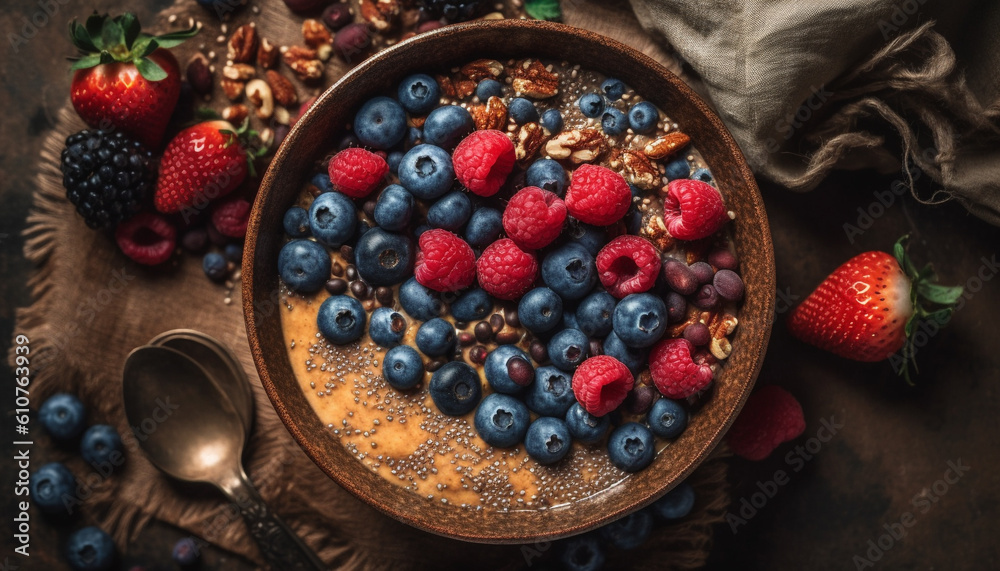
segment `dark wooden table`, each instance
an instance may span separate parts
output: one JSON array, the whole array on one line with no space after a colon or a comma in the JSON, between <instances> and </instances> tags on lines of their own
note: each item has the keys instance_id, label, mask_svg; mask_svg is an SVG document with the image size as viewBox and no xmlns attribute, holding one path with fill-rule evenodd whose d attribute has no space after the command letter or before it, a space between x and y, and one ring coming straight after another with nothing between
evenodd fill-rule
<instances>
[{"instance_id":1,"label":"dark wooden table","mask_svg":"<svg viewBox=\"0 0 1000 571\"><path fill-rule=\"evenodd\" d=\"M805 346L790 337L779 314L759 382L782 384L801 400L807 421L806 434L761 462L732 461L733 498L730 523L718 527L709 567L723 569L868 569L868 562L886 569L987 569L1000 567L1000 548L994 538L1000 519L1000 446L998 442L1000 391L1000 348L997 318L1000 314L1000 231L967 214L958 204L924 208L908 197L895 197L889 207L875 207L897 178L863 172L836 174L813 193L798 195L761 180L777 256L778 311L786 312L838 264L860 251L889 248L900 234L912 233L911 252L919 262L933 261L945 283L966 284L970 297L950 325L919 351L920 373L917 388L906 387L887 364L863 364L846 361ZM6 0L0 8L5 53L0 94L0 174L0 347L6 353L13 332L14 309L30 303L25 283L32 270L21 254L23 230L33 191L35 162L56 110L67 102L69 75L63 58L72 51L65 37L65 23L73 17L85 18L93 5L52 0L59 12L43 19L37 0ZM9 459L0 464L1 565L6 557L24 569L65 569L59 554L68 529L42 520L33 521L31 560L13 556L14 466ZM127 550L120 568L139 564L157 569L171 569L169 550L183 532L155 523ZM14 404L10 370L3 364L2 457L11 458ZM122 0L100 0L100 8L115 13L128 7L147 20L168 2L156 0L139 7ZM879 214L853 243L843 227L859 223L859 209ZM225 553L207 553L205 569L246 567ZM34 34L14 52L9 35ZM25 29L33 17L46 25ZM47 451L36 449L36 467Z\"/></svg>"}]
</instances>

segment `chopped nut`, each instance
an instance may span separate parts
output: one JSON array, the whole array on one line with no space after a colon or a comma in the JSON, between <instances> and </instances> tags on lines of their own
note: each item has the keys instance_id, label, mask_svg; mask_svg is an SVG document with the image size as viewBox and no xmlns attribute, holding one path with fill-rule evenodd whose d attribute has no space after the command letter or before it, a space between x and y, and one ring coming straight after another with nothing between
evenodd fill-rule
<instances>
[{"instance_id":1,"label":"chopped nut","mask_svg":"<svg viewBox=\"0 0 1000 571\"><path fill-rule=\"evenodd\" d=\"M517 160L522 163L530 161L537 153L550 134L539 124L532 121L521 126L515 133L513 139L515 146L515 155Z\"/></svg>"},{"instance_id":2,"label":"chopped nut","mask_svg":"<svg viewBox=\"0 0 1000 571\"><path fill-rule=\"evenodd\" d=\"M252 63L257 55L258 43L257 32L255 26L248 24L239 27L233 33L228 42L228 47L227 58L235 63Z\"/></svg>"},{"instance_id":3,"label":"chopped nut","mask_svg":"<svg viewBox=\"0 0 1000 571\"><path fill-rule=\"evenodd\" d=\"M504 68L502 63L498 61L490 59L479 59L463 66L460 71L472 81L477 83L487 78L496 79L502 74Z\"/></svg>"},{"instance_id":4,"label":"chopped nut","mask_svg":"<svg viewBox=\"0 0 1000 571\"><path fill-rule=\"evenodd\" d=\"M247 83L246 88L247 99L258 108L256 114L259 119L267 119L271 117L274 111L274 102L273 95L269 86L264 80L258 79L254 79Z\"/></svg>"},{"instance_id":5,"label":"chopped nut","mask_svg":"<svg viewBox=\"0 0 1000 571\"><path fill-rule=\"evenodd\" d=\"M685 328L701 320L703 313L697 308L690 304L688 304L688 309L683 322L678 323L668 326L665 337L680 337L682 334Z\"/></svg>"},{"instance_id":6,"label":"chopped nut","mask_svg":"<svg viewBox=\"0 0 1000 571\"><path fill-rule=\"evenodd\" d=\"M441 75L436 75L435 78L441 89L442 94L447 97L452 98L456 97L456 90L451 78Z\"/></svg>"},{"instance_id":7,"label":"chopped nut","mask_svg":"<svg viewBox=\"0 0 1000 571\"><path fill-rule=\"evenodd\" d=\"M246 81L253 78L255 75L255 69L252 65L241 63L236 63L232 65L224 67L222 73L225 78L237 81Z\"/></svg>"},{"instance_id":8,"label":"chopped nut","mask_svg":"<svg viewBox=\"0 0 1000 571\"><path fill-rule=\"evenodd\" d=\"M474 81L466 79L455 79L453 82L456 97L463 99L474 93L477 85Z\"/></svg>"},{"instance_id":9,"label":"chopped nut","mask_svg":"<svg viewBox=\"0 0 1000 571\"><path fill-rule=\"evenodd\" d=\"M675 131L666 134L646 144L644 148L645 155L651 159L663 159L668 157L679 151L688 145L691 141L690 137L684 133L679 131Z\"/></svg>"},{"instance_id":10,"label":"chopped nut","mask_svg":"<svg viewBox=\"0 0 1000 571\"><path fill-rule=\"evenodd\" d=\"M283 106L291 105L297 102L297 93L293 83L278 72L273 70L269 70L265 73L267 82L271 89L276 103Z\"/></svg>"},{"instance_id":11,"label":"chopped nut","mask_svg":"<svg viewBox=\"0 0 1000 571\"><path fill-rule=\"evenodd\" d=\"M738 320L735 315L727 314L717 314L707 323L712 333L712 339L709 345L710 352L716 359L723 360L729 357L732 351L732 345L727 336L732 334L738 324Z\"/></svg>"},{"instance_id":12,"label":"chopped nut","mask_svg":"<svg viewBox=\"0 0 1000 571\"><path fill-rule=\"evenodd\" d=\"M333 37L326 26L318 20L314 19L306 19L302 25L302 35L307 46L316 50L318 59L325 62L332 55Z\"/></svg>"},{"instance_id":13,"label":"chopped nut","mask_svg":"<svg viewBox=\"0 0 1000 571\"><path fill-rule=\"evenodd\" d=\"M649 240L661 251L668 251L673 248L675 241L667 230L663 219L661 215L657 213L648 211L643 213L641 225L639 231L639 235Z\"/></svg>"},{"instance_id":14,"label":"chopped nut","mask_svg":"<svg viewBox=\"0 0 1000 571\"><path fill-rule=\"evenodd\" d=\"M284 52L283 57L284 61L295 73L299 79L305 82L315 81L321 78L324 70L322 61L319 60L316 51L302 46L291 46Z\"/></svg>"},{"instance_id":15,"label":"chopped nut","mask_svg":"<svg viewBox=\"0 0 1000 571\"><path fill-rule=\"evenodd\" d=\"M359 4L361 16L371 25L374 30L381 32L387 31L394 27L400 15L400 7L399 0L360 0Z\"/></svg>"},{"instance_id":16,"label":"chopped nut","mask_svg":"<svg viewBox=\"0 0 1000 571\"><path fill-rule=\"evenodd\" d=\"M291 121L291 117L290 113L287 108L283 107L276 107L273 114L273 118L276 123L283 125L289 125Z\"/></svg>"},{"instance_id":17,"label":"chopped nut","mask_svg":"<svg viewBox=\"0 0 1000 571\"><path fill-rule=\"evenodd\" d=\"M265 38L261 38L259 44L257 55L257 65L266 70L271 69L277 66L280 53L278 47Z\"/></svg>"},{"instance_id":18,"label":"chopped nut","mask_svg":"<svg viewBox=\"0 0 1000 571\"><path fill-rule=\"evenodd\" d=\"M187 79L193 90L198 93L203 95L211 93L213 86L213 74L208 60L202 53L196 53L191 59L188 64L186 72Z\"/></svg>"},{"instance_id":19,"label":"chopped nut","mask_svg":"<svg viewBox=\"0 0 1000 571\"><path fill-rule=\"evenodd\" d=\"M408 115L408 119L407 122L408 126L415 127L419 129L422 128L426 120L426 116L414 116Z\"/></svg>"},{"instance_id":20,"label":"chopped nut","mask_svg":"<svg viewBox=\"0 0 1000 571\"><path fill-rule=\"evenodd\" d=\"M514 90L526 96L541 99L553 97L558 93L559 80L556 74L547 70L540 61L532 59L526 59L518 62L507 70L508 75L512 78L512 85Z\"/></svg>"},{"instance_id":21,"label":"chopped nut","mask_svg":"<svg viewBox=\"0 0 1000 571\"><path fill-rule=\"evenodd\" d=\"M623 176L627 181L644 190L650 190L656 188L659 177L659 172L644 154L629 150L614 149L608 166Z\"/></svg>"},{"instance_id":22,"label":"chopped nut","mask_svg":"<svg viewBox=\"0 0 1000 571\"><path fill-rule=\"evenodd\" d=\"M576 164L592 162L601 156L607 148L602 133L593 129L576 129L568 131L563 131L548 141L545 147L546 153L554 159L569 159Z\"/></svg>"},{"instance_id":23,"label":"chopped nut","mask_svg":"<svg viewBox=\"0 0 1000 571\"><path fill-rule=\"evenodd\" d=\"M494 129L501 129L507 125L507 107L501 98L496 96L491 96L485 105L479 105L475 106L470 109L477 130Z\"/></svg>"},{"instance_id":24,"label":"chopped nut","mask_svg":"<svg viewBox=\"0 0 1000 571\"><path fill-rule=\"evenodd\" d=\"M236 104L227 107L222 111L221 116L223 119L235 125L239 125L249 114L249 108L243 104Z\"/></svg>"},{"instance_id":25,"label":"chopped nut","mask_svg":"<svg viewBox=\"0 0 1000 571\"><path fill-rule=\"evenodd\" d=\"M242 97L244 90L245 82L224 78L220 80L220 85L227 97L231 101L236 101Z\"/></svg>"}]
</instances>

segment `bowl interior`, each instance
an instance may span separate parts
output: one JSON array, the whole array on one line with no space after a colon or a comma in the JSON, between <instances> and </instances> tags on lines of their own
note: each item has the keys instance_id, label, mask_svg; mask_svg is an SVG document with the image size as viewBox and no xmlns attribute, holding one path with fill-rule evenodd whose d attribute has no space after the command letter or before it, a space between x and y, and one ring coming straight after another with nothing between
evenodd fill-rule
<instances>
[{"instance_id":1,"label":"bowl interior","mask_svg":"<svg viewBox=\"0 0 1000 571\"><path fill-rule=\"evenodd\" d=\"M558 538L591 529L650 503L685 478L700 464L717 444L749 394L763 358L772 320L775 288L772 244L763 205L752 175L732 137L706 104L676 77L649 58L613 40L578 28L536 21L502 20L451 26L411 39L368 59L323 94L287 137L266 173L252 213L243 268L243 300L249 340L261 381L285 426L316 464L340 485L382 512L424 530L454 538L491 543L508 543ZM389 482L360 464L322 424L312 409L293 374L280 324L276 260L284 239L281 220L286 209L292 204L316 163L328 153L360 104L372 95L390 91L408 73L444 70L480 57L500 59L531 57L571 62L621 79L678 121L705 158L736 217L733 225L736 247L747 292L733 340L733 352L714 384L714 392L694 415L686 432L657 457L651 466L601 494L563 508L505 513L467 510L431 502Z\"/></svg>"}]
</instances>

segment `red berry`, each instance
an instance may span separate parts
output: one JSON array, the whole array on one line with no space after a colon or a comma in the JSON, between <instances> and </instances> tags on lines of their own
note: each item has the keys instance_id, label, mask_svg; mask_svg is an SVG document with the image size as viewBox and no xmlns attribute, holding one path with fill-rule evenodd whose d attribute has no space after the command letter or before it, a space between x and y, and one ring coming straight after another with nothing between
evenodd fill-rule
<instances>
[{"instance_id":1,"label":"red berry","mask_svg":"<svg viewBox=\"0 0 1000 571\"><path fill-rule=\"evenodd\" d=\"M727 435L727 442L734 453L749 460L758 461L767 457L779 444L794 439L803 433L805 426L802 408L798 401L787 391L775 385L766 385L753 392Z\"/></svg>"},{"instance_id":2,"label":"red berry","mask_svg":"<svg viewBox=\"0 0 1000 571\"><path fill-rule=\"evenodd\" d=\"M523 248L537 249L547 246L560 235L567 213L566 205L556 194L536 187L526 187L516 193L509 201L504 211L502 221L504 229L510 238Z\"/></svg>"},{"instance_id":3,"label":"red berry","mask_svg":"<svg viewBox=\"0 0 1000 571\"><path fill-rule=\"evenodd\" d=\"M353 147L342 150L332 157L328 166L328 171L334 189L352 198L361 198L366 196L376 189L389 170L387 162L377 154L362 148Z\"/></svg>"},{"instance_id":4,"label":"red berry","mask_svg":"<svg viewBox=\"0 0 1000 571\"><path fill-rule=\"evenodd\" d=\"M687 179L677 179L669 183L664 198L664 221L671 236L681 240L695 240L707 237L714 233L729 219L721 194L713 187L699 180Z\"/></svg>"},{"instance_id":5,"label":"red berry","mask_svg":"<svg viewBox=\"0 0 1000 571\"><path fill-rule=\"evenodd\" d=\"M181 131L168 144L161 159L159 176L154 196L154 206L161 213L169 214L183 211L183 217L187 219L203 209L212 201L228 194L240 186L249 173L249 165L246 151L235 134L236 128L226 121L219 120L200 123Z\"/></svg>"},{"instance_id":6,"label":"red berry","mask_svg":"<svg viewBox=\"0 0 1000 571\"><path fill-rule=\"evenodd\" d=\"M252 207L251 203L241 198L233 198L221 202L215 206L211 215L212 224L222 234L229 237L240 238L245 237Z\"/></svg>"},{"instance_id":7,"label":"red berry","mask_svg":"<svg viewBox=\"0 0 1000 571\"><path fill-rule=\"evenodd\" d=\"M480 286L488 293L500 299L510 300L518 298L531 288L538 275L539 269L535 254L521 250L514 241L505 237L493 243L484 250L476 263L476 272Z\"/></svg>"},{"instance_id":8,"label":"red berry","mask_svg":"<svg viewBox=\"0 0 1000 571\"><path fill-rule=\"evenodd\" d=\"M416 281L422 285L436 291L457 291L472 284L476 276L476 262L473 250L465 241L449 231L440 229L432 229L424 232L419 239L414 273Z\"/></svg>"},{"instance_id":9,"label":"red berry","mask_svg":"<svg viewBox=\"0 0 1000 571\"><path fill-rule=\"evenodd\" d=\"M502 132L497 130L480 130L472 133L460 142L453 153L453 166L457 179L474 194L486 197L494 195L504 183L512 170L516 159L514 146L510 139Z\"/></svg>"},{"instance_id":10,"label":"red berry","mask_svg":"<svg viewBox=\"0 0 1000 571\"><path fill-rule=\"evenodd\" d=\"M132 218L119 224L116 230L115 237L117 243L122 252L130 258L138 263L146 265L156 265L164 262L170 258L176 246L176 231L169 221L159 215L145 211L139 213Z\"/></svg>"},{"instance_id":11,"label":"red berry","mask_svg":"<svg viewBox=\"0 0 1000 571\"><path fill-rule=\"evenodd\" d=\"M596 416L603 416L611 412L619 407L632 389L634 384L634 379L628 367L613 357L603 355L587 358L577 369L572 378L572 388L578 401L589 414Z\"/></svg>"},{"instance_id":12,"label":"red berry","mask_svg":"<svg viewBox=\"0 0 1000 571\"><path fill-rule=\"evenodd\" d=\"M627 182L621 175L605 167L587 164L583 164L573 172L571 183L566 193L565 201L570 214L582 222L594 225L604 226L612 224L622 218L630 206L632 195Z\"/></svg>"},{"instance_id":13,"label":"red berry","mask_svg":"<svg viewBox=\"0 0 1000 571\"><path fill-rule=\"evenodd\" d=\"M696 360L692 357L693 347L687 339L680 338L664 339L657 343L651 351L649 359L650 372L655 385L664 396L674 399L682 399L692 395L706 388L713 378L713 372L710 366L701 359Z\"/></svg>"},{"instance_id":14,"label":"red berry","mask_svg":"<svg viewBox=\"0 0 1000 571\"><path fill-rule=\"evenodd\" d=\"M630 294L648 291L655 283L661 264L659 253L648 240L634 235L621 235L604 246L596 256L596 265L600 281L610 294L620 299Z\"/></svg>"}]
</instances>

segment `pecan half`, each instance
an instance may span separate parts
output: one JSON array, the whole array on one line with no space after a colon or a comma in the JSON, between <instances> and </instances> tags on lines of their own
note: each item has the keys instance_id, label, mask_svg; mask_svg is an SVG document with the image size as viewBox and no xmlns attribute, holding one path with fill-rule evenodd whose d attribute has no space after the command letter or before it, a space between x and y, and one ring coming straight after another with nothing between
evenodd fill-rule
<instances>
[{"instance_id":1,"label":"pecan half","mask_svg":"<svg viewBox=\"0 0 1000 571\"><path fill-rule=\"evenodd\" d=\"M290 46L284 51L283 58L285 62L295 73L298 78L304 82L315 81L321 78L323 74L324 68L322 61L318 58L317 51L301 46Z\"/></svg>"},{"instance_id":2,"label":"pecan half","mask_svg":"<svg viewBox=\"0 0 1000 571\"><path fill-rule=\"evenodd\" d=\"M472 81L477 83L482 80L487 78L496 79L502 74L504 69L503 65L498 61L490 59L479 59L461 67L460 71Z\"/></svg>"},{"instance_id":3,"label":"pecan half","mask_svg":"<svg viewBox=\"0 0 1000 571\"><path fill-rule=\"evenodd\" d=\"M663 159L672 155L686 147L691 141L690 137L684 133L679 131L675 131L666 134L646 144L644 148L645 155L651 159Z\"/></svg>"},{"instance_id":4,"label":"pecan half","mask_svg":"<svg viewBox=\"0 0 1000 571\"><path fill-rule=\"evenodd\" d=\"M651 190L655 188L660 177L659 172L644 154L626 149L615 149L612 153L609 164L610 168L618 172L629 182L644 190Z\"/></svg>"},{"instance_id":5,"label":"pecan half","mask_svg":"<svg viewBox=\"0 0 1000 571\"><path fill-rule=\"evenodd\" d=\"M545 150L548 155L556 159L567 159L576 164L592 162L601 156L606 150L605 140L601 132L593 129L576 129L561 132L546 143Z\"/></svg>"},{"instance_id":6,"label":"pecan half","mask_svg":"<svg viewBox=\"0 0 1000 571\"><path fill-rule=\"evenodd\" d=\"M243 104L235 104L224 108L220 116L225 120L235 125L239 125L249 116L249 108Z\"/></svg>"},{"instance_id":7,"label":"pecan half","mask_svg":"<svg viewBox=\"0 0 1000 571\"><path fill-rule=\"evenodd\" d=\"M302 25L302 35L307 46L317 51L317 58L325 62L332 54L333 37L326 26L318 20L314 19L305 19Z\"/></svg>"},{"instance_id":8,"label":"pecan half","mask_svg":"<svg viewBox=\"0 0 1000 571\"><path fill-rule=\"evenodd\" d=\"M515 91L529 97L541 99L553 97L558 93L559 79L555 73L548 71L540 61L532 59L525 59L508 68L507 73L512 79L512 86Z\"/></svg>"},{"instance_id":9,"label":"pecan half","mask_svg":"<svg viewBox=\"0 0 1000 571\"><path fill-rule=\"evenodd\" d=\"M277 66L280 53L278 47L265 38L261 38L259 44L257 55L257 65L266 70L271 69Z\"/></svg>"},{"instance_id":10,"label":"pecan half","mask_svg":"<svg viewBox=\"0 0 1000 571\"><path fill-rule=\"evenodd\" d=\"M227 58L235 63L252 63L257 55L258 43L258 38L255 26L250 24L246 24L236 29L230 38L228 44Z\"/></svg>"},{"instance_id":11,"label":"pecan half","mask_svg":"<svg viewBox=\"0 0 1000 571\"><path fill-rule=\"evenodd\" d=\"M470 109L477 130L494 129L503 129L507 124L507 108L502 99L496 96L491 96L485 105L476 105Z\"/></svg>"},{"instance_id":12,"label":"pecan half","mask_svg":"<svg viewBox=\"0 0 1000 571\"><path fill-rule=\"evenodd\" d=\"M275 102L283 106L288 106L297 102L297 93L294 84L278 72L273 70L269 70L265 73L267 82L272 91Z\"/></svg>"},{"instance_id":13,"label":"pecan half","mask_svg":"<svg viewBox=\"0 0 1000 571\"><path fill-rule=\"evenodd\" d=\"M236 101L242 97L245 86L245 82L224 78L220 80L220 86L230 101Z\"/></svg>"},{"instance_id":14,"label":"pecan half","mask_svg":"<svg viewBox=\"0 0 1000 571\"><path fill-rule=\"evenodd\" d=\"M362 17L369 22L373 29L380 32L389 30L394 27L398 20L401 11L400 7L399 0L360 0L359 6Z\"/></svg>"},{"instance_id":15,"label":"pecan half","mask_svg":"<svg viewBox=\"0 0 1000 571\"><path fill-rule=\"evenodd\" d=\"M254 77L256 73L255 69L252 65L243 63L234 63L233 65L225 66L222 71L223 76L228 79L238 81L246 81Z\"/></svg>"},{"instance_id":16,"label":"pecan half","mask_svg":"<svg viewBox=\"0 0 1000 571\"><path fill-rule=\"evenodd\" d=\"M540 124L534 122L530 122L522 125L513 135L513 141L515 145L515 155L517 160L522 163L528 162L536 155L543 144L550 135Z\"/></svg>"},{"instance_id":17,"label":"pecan half","mask_svg":"<svg viewBox=\"0 0 1000 571\"><path fill-rule=\"evenodd\" d=\"M435 75L435 78L438 84L441 89L442 95L452 98L456 97L456 92L454 84L450 77L442 75Z\"/></svg>"}]
</instances>

